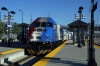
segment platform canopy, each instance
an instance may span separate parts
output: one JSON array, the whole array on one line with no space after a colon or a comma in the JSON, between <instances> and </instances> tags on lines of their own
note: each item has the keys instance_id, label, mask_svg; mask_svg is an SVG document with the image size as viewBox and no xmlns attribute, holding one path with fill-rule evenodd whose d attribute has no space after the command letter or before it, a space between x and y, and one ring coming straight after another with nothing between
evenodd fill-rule
<instances>
[{"instance_id":1,"label":"platform canopy","mask_svg":"<svg viewBox=\"0 0 100 66\"><path fill-rule=\"evenodd\" d=\"M22 23L17 26L22 27L28 27L30 25L26 23Z\"/></svg>"},{"instance_id":2,"label":"platform canopy","mask_svg":"<svg viewBox=\"0 0 100 66\"><path fill-rule=\"evenodd\" d=\"M78 20L77 20L73 22L69 24L68 23L69 28L80 28L78 27L87 28L88 27L88 23Z\"/></svg>"}]
</instances>

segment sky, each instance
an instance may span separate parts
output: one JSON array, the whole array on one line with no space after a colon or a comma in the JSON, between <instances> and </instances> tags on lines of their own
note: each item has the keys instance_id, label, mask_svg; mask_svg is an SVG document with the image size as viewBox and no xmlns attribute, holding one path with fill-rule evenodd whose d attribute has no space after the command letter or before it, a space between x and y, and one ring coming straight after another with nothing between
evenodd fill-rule
<instances>
[{"instance_id":1,"label":"sky","mask_svg":"<svg viewBox=\"0 0 100 66\"><path fill-rule=\"evenodd\" d=\"M22 13L18 10L22 10L23 12L23 22L25 23L31 24L30 23L30 18L31 20L30 16L31 16L30 14L32 14L32 20L34 21L37 17L48 17L48 12L49 14L49 16L58 23L65 26L78 19L75 19L75 14L78 14L78 10L80 6L83 6L84 9L82 10L82 14L85 14L86 15L86 19L83 19L81 20L87 23L89 23L91 18L91 13L89 13L90 11L91 4L91 0L0 0L0 8L5 7L10 11L14 11L17 13L15 14L14 15L14 20L11 21L15 22L20 23L22 22ZM100 19L99 13L100 15L99 11L100 13L100 6L99 8L100 4L99 5L100 1L100 0L95 0L95 2L98 1L98 7L96 11L94 12L95 16L94 14L95 18L95 24L97 24L97 18L98 16L98 21L100 21L99 17ZM4 20L4 15L7 15L7 12L0 9L1 15L2 20Z\"/></svg>"}]
</instances>

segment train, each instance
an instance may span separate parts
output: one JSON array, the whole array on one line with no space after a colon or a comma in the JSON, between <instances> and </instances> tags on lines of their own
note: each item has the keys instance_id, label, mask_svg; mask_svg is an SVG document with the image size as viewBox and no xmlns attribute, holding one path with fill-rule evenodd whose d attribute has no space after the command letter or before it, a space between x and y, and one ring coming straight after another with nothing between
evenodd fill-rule
<instances>
[{"instance_id":1,"label":"train","mask_svg":"<svg viewBox=\"0 0 100 66\"><path fill-rule=\"evenodd\" d=\"M65 41L68 40L68 31L63 29L62 29L61 25L56 22L50 17L39 17L35 19L29 26L29 33L28 38L27 47L33 47L39 49L37 50L42 49L46 47L47 48L52 48L56 47Z\"/></svg>"}]
</instances>

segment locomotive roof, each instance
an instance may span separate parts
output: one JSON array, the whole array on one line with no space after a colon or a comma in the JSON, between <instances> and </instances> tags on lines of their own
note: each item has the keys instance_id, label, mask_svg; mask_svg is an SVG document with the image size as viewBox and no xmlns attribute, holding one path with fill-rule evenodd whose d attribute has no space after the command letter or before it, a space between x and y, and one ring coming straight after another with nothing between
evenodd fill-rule
<instances>
[{"instance_id":1,"label":"locomotive roof","mask_svg":"<svg viewBox=\"0 0 100 66\"><path fill-rule=\"evenodd\" d=\"M34 22L50 22L54 24L56 24L56 22L50 17L38 17L37 20L36 18Z\"/></svg>"}]
</instances>

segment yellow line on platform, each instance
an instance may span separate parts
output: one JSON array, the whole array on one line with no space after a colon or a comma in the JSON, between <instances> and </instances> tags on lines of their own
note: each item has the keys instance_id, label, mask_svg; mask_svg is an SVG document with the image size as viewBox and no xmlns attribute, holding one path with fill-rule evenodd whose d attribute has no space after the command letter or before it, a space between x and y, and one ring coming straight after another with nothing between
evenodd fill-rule
<instances>
[{"instance_id":1,"label":"yellow line on platform","mask_svg":"<svg viewBox=\"0 0 100 66\"><path fill-rule=\"evenodd\" d=\"M43 58L31 66L46 66L46 65L49 61L49 60L55 56L58 52L58 50L59 52L61 48L62 50L63 46L69 41L65 41L63 44L58 47L48 54Z\"/></svg>"},{"instance_id":2,"label":"yellow line on platform","mask_svg":"<svg viewBox=\"0 0 100 66\"><path fill-rule=\"evenodd\" d=\"M100 48L100 46L96 45L96 43L94 43L94 45L96 48ZM89 42L86 43L89 44Z\"/></svg>"},{"instance_id":3,"label":"yellow line on platform","mask_svg":"<svg viewBox=\"0 0 100 66\"><path fill-rule=\"evenodd\" d=\"M12 50L11 50L3 52L0 53L1 54L3 55L8 54L15 52L22 50L24 49L14 49Z\"/></svg>"},{"instance_id":4,"label":"yellow line on platform","mask_svg":"<svg viewBox=\"0 0 100 66\"><path fill-rule=\"evenodd\" d=\"M93 45L97 48L100 48L100 46L99 46L95 44Z\"/></svg>"}]
</instances>

